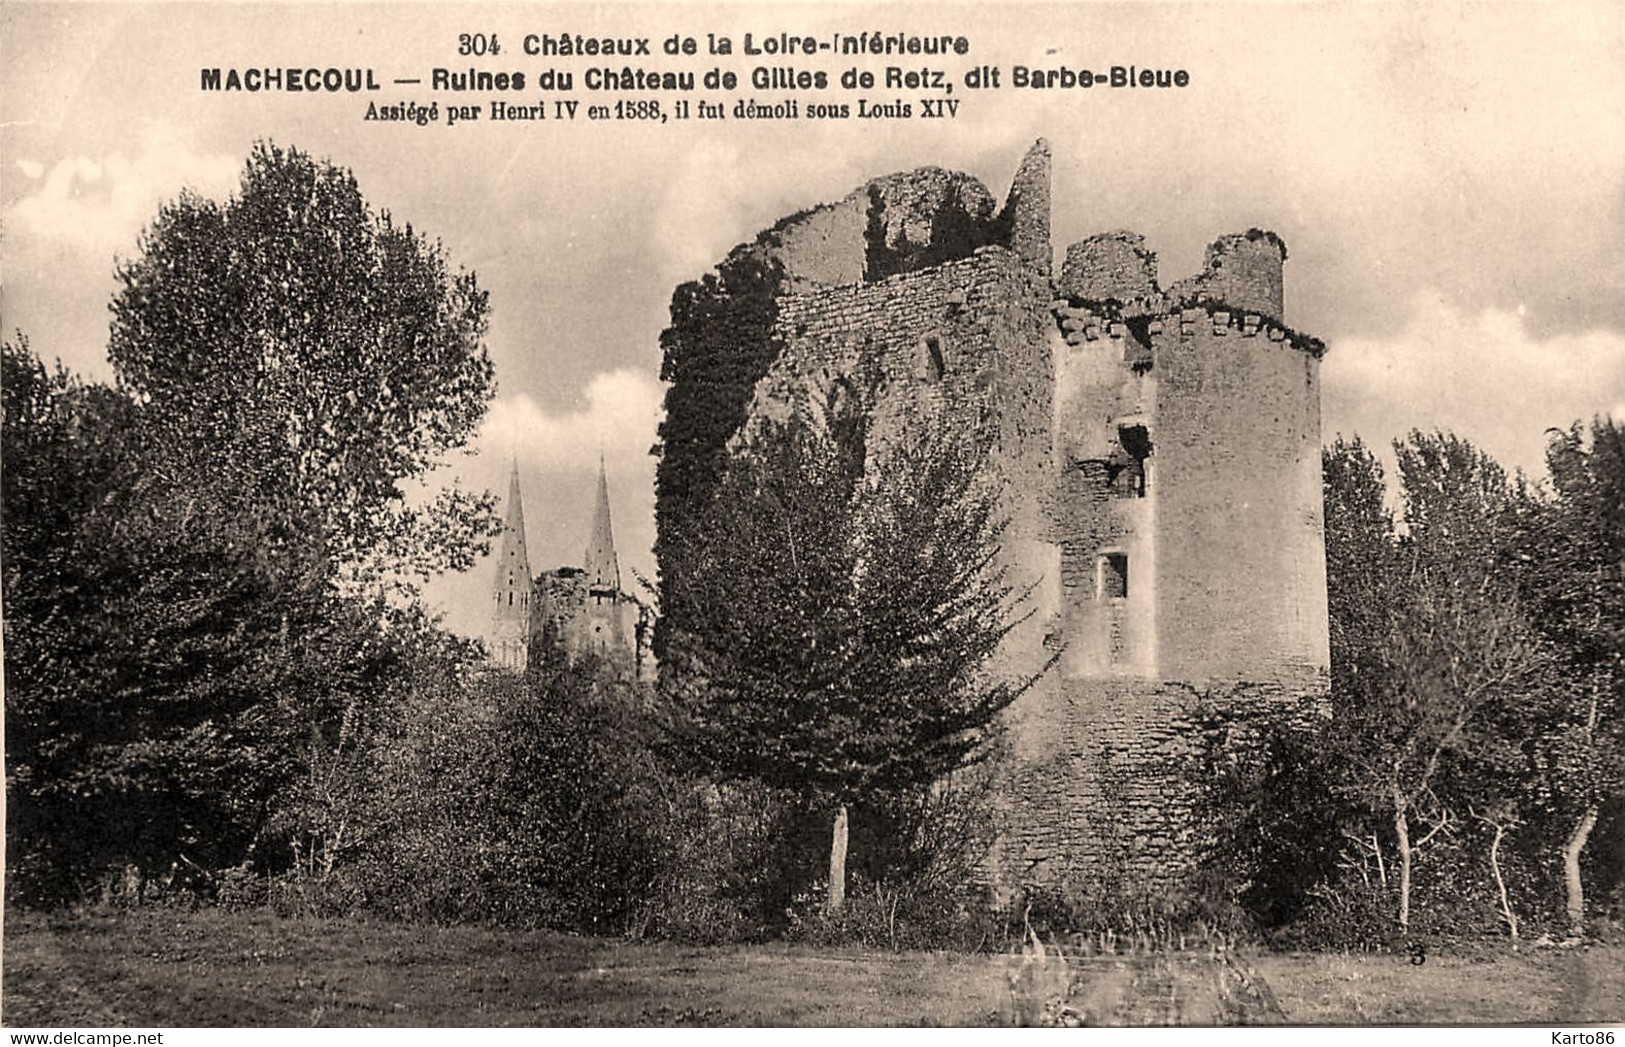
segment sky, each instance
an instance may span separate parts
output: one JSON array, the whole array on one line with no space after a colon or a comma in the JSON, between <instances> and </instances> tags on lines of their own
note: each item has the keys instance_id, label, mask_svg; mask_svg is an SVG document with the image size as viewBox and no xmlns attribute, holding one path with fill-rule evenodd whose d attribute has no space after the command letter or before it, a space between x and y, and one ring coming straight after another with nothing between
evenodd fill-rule
<instances>
[{"instance_id":1,"label":"sky","mask_svg":"<svg viewBox=\"0 0 1625 1047\"><path fill-rule=\"evenodd\" d=\"M224 200L256 139L295 146L353 170L368 201L432 236L489 291L498 393L472 454L453 459L441 475L504 493L510 459L520 463L533 570L580 562L588 535L599 455L607 465L621 566L653 578L653 445L662 399L659 340L673 291L781 216L846 194L872 177L929 164L975 174L1001 199L1024 151L1040 136L1052 144L1055 248L1102 230L1135 229L1159 255L1164 286L1199 269L1204 246L1222 233L1269 227L1287 241L1286 322L1324 339L1323 428L1381 446L1412 428L1455 430L1510 467L1541 475L1545 429L1625 408L1625 4L1256 4L876 5L492 4L42 5L0 4L0 326L82 374L102 380L115 259L135 256L142 227L184 187ZM430 70L574 71L573 92L512 92L506 100L611 104L617 96L583 89L584 71L605 61L524 55L526 34L650 37L649 69L749 72L758 66L814 71L938 68L955 90L698 90L693 97L809 101L957 99L953 120L590 120L412 125L363 119L368 101L485 105L496 92L433 92ZM969 53L942 57L744 56L743 37L867 32L964 35ZM385 88L366 94L204 92L200 68L372 67ZM1013 66L1101 69L1114 64L1188 71L1189 87L1163 90L1015 89ZM458 632L480 633L492 568L487 564L430 585L426 595ZM495 34L499 55L459 56L461 33ZM970 90L962 75L980 64L1003 70L1002 88ZM698 38L699 55L666 57L660 44L674 33ZM735 54L708 55L706 33L730 38Z\"/></svg>"}]
</instances>

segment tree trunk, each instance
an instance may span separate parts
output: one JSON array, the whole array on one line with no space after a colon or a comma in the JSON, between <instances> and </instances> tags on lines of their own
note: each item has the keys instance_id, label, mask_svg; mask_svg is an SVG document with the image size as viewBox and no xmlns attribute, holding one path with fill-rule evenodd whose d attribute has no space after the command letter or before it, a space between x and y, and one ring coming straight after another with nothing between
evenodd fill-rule
<instances>
[{"instance_id":1,"label":"tree trunk","mask_svg":"<svg viewBox=\"0 0 1625 1047\"><path fill-rule=\"evenodd\" d=\"M1507 923L1511 940L1515 943L1519 937L1519 929L1516 915L1511 906L1507 889L1500 869L1498 851L1506 831L1504 825L1496 824L1494 837L1490 849L1490 862L1493 876L1499 895L1503 917Z\"/></svg>"},{"instance_id":2,"label":"tree trunk","mask_svg":"<svg viewBox=\"0 0 1625 1047\"><path fill-rule=\"evenodd\" d=\"M846 866L848 839L848 809L843 803L837 810L834 821L829 866L826 912L832 915L843 911L845 903Z\"/></svg>"},{"instance_id":3,"label":"tree trunk","mask_svg":"<svg viewBox=\"0 0 1625 1047\"><path fill-rule=\"evenodd\" d=\"M1584 937L1584 896L1580 865L1580 857L1598 818L1598 804L1588 805L1567 841L1563 852L1566 895L1566 912L1568 919L1570 936ZM1593 676L1591 697L1586 724L1587 742L1594 747L1598 715L1600 682Z\"/></svg>"},{"instance_id":4,"label":"tree trunk","mask_svg":"<svg viewBox=\"0 0 1625 1047\"><path fill-rule=\"evenodd\" d=\"M1598 818L1598 806L1592 805L1587 808L1568 839L1563 852L1566 893L1566 906L1570 936L1582 936L1584 932L1584 896L1580 865L1580 857Z\"/></svg>"},{"instance_id":5,"label":"tree trunk","mask_svg":"<svg viewBox=\"0 0 1625 1047\"><path fill-rule=\"evenodd\" d=\"M1408 933L1410 901L1412 854L1408 828L1408 820L1404 802L1396 802L1394 820L1400 864L1398 921L1402 935Z\"/></svg>"}]
</instances>

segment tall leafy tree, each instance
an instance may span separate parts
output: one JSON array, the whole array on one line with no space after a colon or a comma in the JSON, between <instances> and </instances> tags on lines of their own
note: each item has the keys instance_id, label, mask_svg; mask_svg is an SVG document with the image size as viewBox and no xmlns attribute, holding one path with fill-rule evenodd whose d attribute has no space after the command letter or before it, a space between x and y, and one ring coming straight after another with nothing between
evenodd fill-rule
<instances>
[{"instance_id":1,"label":"tall leafy tree","mask_svg":"<svg viewBox=\"0 0 1625 1047\"><path fill-rule=\"evenodd\" d=\"M260 143L250 153L238 194L221 204L187 192L163 207L142 238L138 257L119 266L109 351L120 388L131 395L169 459L162 468L181 498L195 493L219 510L252 516L265 524L265 542L320 548L333 563L362 578L466 568L496 525L491 497L447 489L431 502L413 488L439 463L473 436L494 391L492 366L483 344L489 300L472 273L452 270L439 245L367 204L352 173L296 150Z\"/></svg>"},{"instance_id":2,"label":"tall leafy tree","mask_svg":"<svg viewBox=\"0 0 1625 1047\"><path fill-rule=\"evenodd\" d=\"M1381 503L1381 469L1359 444L1337 444L1327 456L1328 577L1333 623L1334 711L1327 742L1344 770L1342 789L1387 821L1398 858L1397 921L1402 933L1410 927L1413 868L1418 850L1465 815L1474 794L1459 787L1472 766L1514 759L1496 725L1538 689L1545 663L1542 646L1517 601L1513 575L1506 569L1511 493L1504 472L1489 457L1454 435L1414 433L1396 444L1406 529L1398 535Z\"/></svg>"},{"instance_id":3,"label":"tall leafy tree","mask_svg":"<svg viewBox=\"0 0 1625 1047\"><path fill-rule=\"evenodd\" d=\"M1560 666L1549 700L1542 705L1534 739L1537 772L1531 821L1562 826L1554 843L1561 855L1564 907L1570 934L1582 935L1585 928L1585 895L1581 861L1604 805L1625 793L1625 427L1610 419L1596 419L1588 432L1578 422L1567 430L1550 432L1547 457L1550 491L1523 490L1520 498L1519 574L1536 622L1555 650Z\"/></svg>"},{"instance_id":4,"label":"tall leafy tree","mask_svg":"<svg viewBox=\"0 0 1625 1047\"><path fill-rule=\"evenodd\" d=\"M1387 482L1380 460L1356 437L1346 440L1339 436L1323 454L1325 533L1333 698L1358 694L1363 688L1380 686L1372 679L1384 670L1376 655L1389 632L1389 609L1400 572L1394 516L1387 503Z\"/></svg>"},{"instance_id":5,"label":"tall leafy tree","mask_svg":"<svg viewBox=\"0 0 1625 1047\"><path fill-rule=\"evenodd\" d=\"M491 396L491 365L482 343L487 303L472 274L451 272L439 246L367 207L350 173L294 150L258 145L247 162L239 194L220 205L186 193L160 210L135 259L120 266L109 351L118 381L110 390L47 371L21 340L5 347L4 401L7 762L10 805L8 862L42 893L65 892L111 868L210 870L259 852L276 806L361 704L378 701L411 653L414 632L396 627L373 582L468 563L495 522L488 499L451 490L429 507L407 489L472 434Z\"/></svg>"},{"instance_id":6,"label":"tall leafy tree","mask_svg":"<svg viewBox=\"0 0 1625 1047\"><path fill-rule=\"evenodd\" d=\"M869 415L850 388L837 384L826 400L778 422L762 422L724 476L706 521L708 555L703 564L667 582L696 613L670 643L678 680L687 687L682 738L714 771L813 796L833 814L828 909L839 910L844 900L848 806L860 800L924 787L977 757L997 715L1036 678L1000 678L989 671L989 659L1023 615L996 555L1003 528L984 478L982 451L957 442L942 419L927 418L893 443L870 446Z\"/></svg>"}]
</instances>

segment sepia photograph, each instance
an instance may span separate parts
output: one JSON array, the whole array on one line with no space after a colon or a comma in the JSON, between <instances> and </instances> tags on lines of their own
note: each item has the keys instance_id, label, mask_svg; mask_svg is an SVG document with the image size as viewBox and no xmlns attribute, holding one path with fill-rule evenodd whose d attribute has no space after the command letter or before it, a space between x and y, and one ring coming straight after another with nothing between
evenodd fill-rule
<instances>
[{"instance_id":1,"label":"sepia photograph","mask_svg":"<svg viewBox=\"0 0 1625 1047\"><path fill-rule=\"evenodd\" d=\"M1625 1021L1625 9L1613 3L871 3L7 2L0 5L0 554L5 749L2 1022L15 1043L188 1044L187 1030L528 1028L861 1027L1216 1029L1237 1026L1498 1030L1499 1040L1602 1047Z\"/></svg>"}]
</instances>

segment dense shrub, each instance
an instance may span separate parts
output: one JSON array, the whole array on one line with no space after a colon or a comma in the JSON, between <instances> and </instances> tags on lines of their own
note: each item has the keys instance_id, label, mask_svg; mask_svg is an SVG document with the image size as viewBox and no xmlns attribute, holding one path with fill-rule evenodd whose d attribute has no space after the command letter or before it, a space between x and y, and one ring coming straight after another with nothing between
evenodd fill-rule
<instances>
[{"instance_id":1,"label":"dense shrub","mask_svg":"<svg viewBox=\"0 0 1625 1047\"><path fill-rule=\"evenodd\" d=\"M665 865L645 905L637 930L644 934L700 944L762 940L780 930L796 886L811 877L822 841L808 811L793 795L748 782L720 786L697 778L674 781L665 829Z\"/></svg>"},{"instance_id":2,"label":"dense shrub","mask_svg":"<svg viewBox=\"0 0 1625 1047\"><path fill-rule=\"evenodd\" d=\"M1361 951L1382 951L1391 947L1398 936L1393 917L1394 898L1391 890L1379 881L1346 875L1312 887L1296 920L1274 931L1270 940L1283 947L1314 950L1327 949Z\"/></svg>"},{"instance_id":3,"label":"dense shrub","mask_svg":"<svg viewBox=\"0 0 1625 1047\"><path fill-rule=\"evenodd\" d=\"M607 933L627 931L642 911L666 861L669 807L663 780L654 767L637 692L587 664L548 667L525 678L485 672L468 681L428 674L391 708L349 770L340 774L331 807L316 809L298 833L290 834L292 852L270 895L280 906L324 912L366 910L398 918L452 922L473 921Z\"/></svg>"},{"instance_id":4,"label":"dense shrub","mask_svg":"<svg viewBox=\"0 0 1625 1047\"><path fill-rule=\"evenodd\" d=\"M853 866L844 910L833 914L825 912L823 870L802 886L787 908L785 934L792 939L828 944L857 944L873 948L977 950L1002 944L1007 928L991 908L987 880L996 823L992 778L983 767L974 767L935 789L913 791L853 810Z\"/></svg>"}]
</instances>

